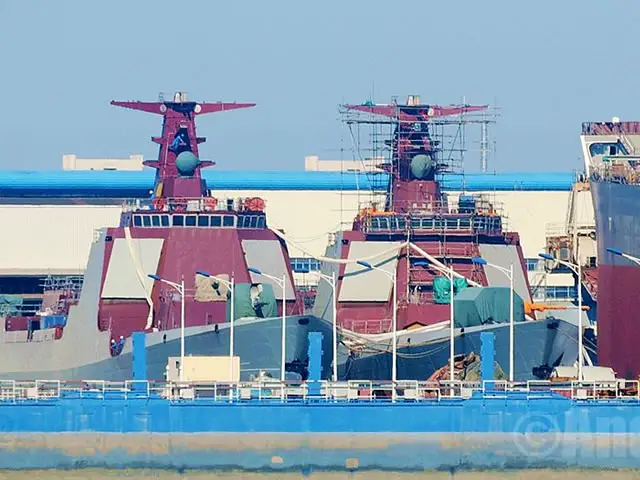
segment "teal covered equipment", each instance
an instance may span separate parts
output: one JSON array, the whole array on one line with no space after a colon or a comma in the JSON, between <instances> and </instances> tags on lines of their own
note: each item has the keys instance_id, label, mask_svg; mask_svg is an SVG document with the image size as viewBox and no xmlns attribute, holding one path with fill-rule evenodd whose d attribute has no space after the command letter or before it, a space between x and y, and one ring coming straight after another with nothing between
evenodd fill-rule
<instances>
[{"instance_id":1,"label":"teal covered equipment","mask_svg":"<svg viewBox=\"0 0 640 480\"><path fill-rule=\"evenodd\" d=\"M509 314L510 310L510 287L470 287L463 290L455 296L454 309L455 321L456 327L460 327L464 328L494 323L508 323L510 318ZM524 320L524 302L514 291L514 321L519 322Z\"/></svg>"},{"instance_id":2,"label":"teal covered equipment","mask_svg":"<svg viewBox=\"0 0 640 480\"><path fill-rule=\"evenodd\" d=\"M257 286L247 283L239 283L234 285L234 295L235 299L234 308L234 319L256 317L261 318L274 317L278 316L277 307L274 291L272 285L268 284L262 284L262 292L257 293ZM231 298L230 291L227 295L227 321L230 321L230 308ZM252 286L254 295L252 296Z\"/></svg>"},{"instance_id":3,"label":"teal covered equipment","mask_svg":"<svg viewBox=\"0 0 640 480\"><path fill-rule=\"evenodd\" d=\"M436 276L433 281L434 299L434 303L439 304L449 304L451 300L450 295L451 286L450 281L447 277L440 276ZM467 279L455 277L453 286L454 288L454 295L459 295L457 294L468 287Z\"/></svg>"}]
</instances>

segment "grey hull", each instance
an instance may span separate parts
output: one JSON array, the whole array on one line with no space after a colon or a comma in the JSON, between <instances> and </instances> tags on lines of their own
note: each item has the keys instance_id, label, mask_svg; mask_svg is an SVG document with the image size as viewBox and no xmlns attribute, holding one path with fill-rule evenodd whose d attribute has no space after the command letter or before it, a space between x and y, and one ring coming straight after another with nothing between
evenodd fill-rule
<instances>
[{"instance_id":1,"label":"grey hull","mask_svg":"<svg viewBox=\"0 0 640 480\"><path fill-rule=\"evenodd\" d=\"M533 373L534 367L564 365L573 365L577 359L577 327L571 323L557 319L524 322L514 325L514 348L515 380L533 380L537 378ZM398 379L417 380L424 381L441 367L448 365L450 354L448 328L437 332L406 334L398 341ZM357 380L368 379L383 380L391 378L391 340L375 343L371 342L363 353L353 352L343 345L338 348L339 365L338 369L340 378ZM495 359L507 376L509 367L509 325L503 324L470 328L461 335L457 329L455 340L455 355L474 352L479 355L481 346L480 334L486 330L495 333Z\"/></svg>"},{"instance_id":2,"label":"grey hull","mask_svg":"<svg viewBox=\"0 0 640 480\"><path fill-rule=\"evenodd\" d=\"M248 380L262 370L276 378L280 378L282 322L281 318L237 320L234 330L234 354L240 357L241 380ZM36 371L0 372L0 379L56 379L64 380L95 379L113 381L123 381L133 379L131 346L127 343L124 351L120 355L97 362L62 370L57 369ZM180 357L180 343L179 330L166 331L146 335L147 378L153 380L164 380L168 357ZM229 356L230 329L226 323L216 329L210 327L187 329L185 336L185 354L196 356ZM307 360L308 331L322 329L317 327L318 320L304 316L296 316L287 318L285 355L286 363L297 362L303 363ZM295 379L295 372L291 371L287 376Z\"/></svg>"}]
</instances>

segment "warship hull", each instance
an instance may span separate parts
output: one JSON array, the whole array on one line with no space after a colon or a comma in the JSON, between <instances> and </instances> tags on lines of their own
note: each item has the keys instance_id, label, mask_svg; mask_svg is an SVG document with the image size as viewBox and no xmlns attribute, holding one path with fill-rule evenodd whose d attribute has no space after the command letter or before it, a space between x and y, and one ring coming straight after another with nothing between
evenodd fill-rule
<instances>
[{"instance_id":1,"label":"warship hull","mask_svg":"<svg viewBox=\"0 0 640 480\"><path fill-rule=\"evenodd\" d=\"M125 339L120 351L116 356L110 353L111 332L98 330L97 323L105 250L104 246L105 240L101 238L95 241L92 245L79 303L71 307L62 338L55 339L54 329L37 331L29 340L26 331L0 331L0 379L47 380L79 380L96 379L110 381L123 381L132 379L132 359L133 347L131 337ZM240 357L240 375L243 380L249 379L260 371L264 371L276 378L280 378L282 333L282 317L238 319L234 324L234 354ZM230 323L185 327L185 355L204 356L229 356ZM164 379L169 357L179 357L181 332L179 328L149 332L145 336L147 363L147 378L158 380ZM312 317L291 315L286 318L285 362L304 363L307 357L307 332L321 327L314 327L318 322Z\"/></svg>"},{"instance_id":2,"label":"warship hull","mask_svg":"<svg viewBox=\"0 0 640 480\"><path fill-rule=\"evenodd\" d=\"M542 376L550 369L538 367L571 366L577 359L577 326L566 321L554 318L548 318L544 320L523 322L514 325L515 367L514 379L518 381L534 380L539 378L534 372ZM397 355L397 371L398 379L424 381L439 369L449 363L450 355L448 324L437 330L418 333L406 332L399 336ZM338 352L339 364L339 377L347 379L361 379L384 380L391 378L392 350L391 339L370 342L359 352L341 345ZM480 354L481 332L492 332L495 336L495 360L508 377L509 359L509 324L467 328L463 335L457 330L455 340L455 355Z\"/></svg>"},{"instance_id":3,"label":"warship hull","mask_svg":"<svg viewBox=\"0 0 640 480\"><path fill-rule=\"evenodd\" d=\"M598 250L598 357L600 364L610 366L623 378L636 378L640 373L640 359L628 353L637 351L636 339L640 331L637 315L640 310L640 297L636 291L640 281L640 268L632 262L620 256L610 254L606 248L617 248L632 256L640 256L640 219L637 214L640 210L640 189L637 185L591 180L591 189L595 212Z\"/></svg>"}]
</instances>

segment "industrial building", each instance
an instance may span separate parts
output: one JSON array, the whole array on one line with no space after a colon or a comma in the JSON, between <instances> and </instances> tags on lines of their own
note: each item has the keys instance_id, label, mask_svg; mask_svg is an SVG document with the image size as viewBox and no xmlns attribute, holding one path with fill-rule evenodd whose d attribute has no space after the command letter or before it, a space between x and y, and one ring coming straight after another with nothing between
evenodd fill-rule
<instances>
[{"instance_id":1,"label":"industrial building","mask_svg":"<svg viewBox=\"0 0 640 480\"><path fill-rule=\"evenodd\" d=\"M59 171L0 171L0 218L4 224L13 226L0 237L0 294L32 293L36 297L47 277L82 276L96 229L118 225L123 201L149 197L153 183L153 170L136 168L141 162L140 156L134 155L120 163L113 159L79 159L74 156L64 156L64 169ZM285 232L298 286L312 288L318 280L314 273L319 267L317 257L322 256L335 231L349 227L361 207L372 201L383 204L388 176L360 162L326 161L313 156L305 158L305 171L225 171L214 168L202 171L213 196L220 198L259 197L266 201L267 220L270 227L279 229ZM568 231L569 204L583 225L593 224L593 210L589 192L573 192L574 174L562 173L484 173L445 175L441 182L448 196L455 197L462 193L481 194L490 200L504 217L507 229L519 233L529 272L529 278L535 299L568 301L576 296L575 279L569 272L546 273L537 255L548 247L548 238ZM581 256L596 255L585 249Z\"/></svg>"}]
</instances>

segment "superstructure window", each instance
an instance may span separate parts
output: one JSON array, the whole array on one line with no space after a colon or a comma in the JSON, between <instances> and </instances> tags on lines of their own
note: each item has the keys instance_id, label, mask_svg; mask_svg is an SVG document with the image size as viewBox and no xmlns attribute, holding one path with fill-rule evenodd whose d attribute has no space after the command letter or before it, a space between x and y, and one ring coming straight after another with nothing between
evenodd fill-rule
<instances>
[{"instance_id":1,"label":"superstructure window","mask_svg":"<svg viewBox=\"0 0 640 480\"><path fill-rule=\"evenodd\" d=\"M162 215L161 218L161 225L164 227L168 227L170 224L168 215Z\"/></svg>"},{"instance_id":2,"label":"superstructure window","mask_svg":"<svg viewBox=\"0 0 640 480\"><path fill-rule=\"evenodd\" d=\"M182 215L174 215L173 218L173 226L184 226L184 216Z\"/></svg>"},{"instance_id":3,"label":"superstructure window","mask_svg":"<svg viewBox=\"0 0 640 480\"><path fill-rule=\"evenodd\" d=\"M157 215L153 215L152 218L151 217L153 227L159 227L160 225L160 216Z\"/></svg>"},{"instance_id":4,"label":"superstructure window","mask_svg":"<svg viewBox=\"0 0 640 480\"><path fill-rule=\"evenodd\" d=\"M142 216L143 222L144 227L150 227L151 225L151 220L150 216L146 215Z\"/></svg>"},{"instance_id":5,"label":"superstructure window","mask_svg":"<svg viewBox=\"0 0 640 480\"><path fill-rule=\"evenodd\" d=\"M133 218L133 223L135 227L141 227L142 225L142 220L140 216L138 215L134 215Z\"/></svg>"},{"instance_id":6,"label":"superstructure window","mask_svg":"<svg viewBox=\"0 0 640 480\"><path fill-rule=\"evenodd\" d=\"M451 230L453 229L456 230L458 229L458 219L452 219L450 218L445 220L445 228Z\"/></svg>"},{"instance_id":7,"label":"superstructure window","mask_svg":"<svg viewBox=\"0 0 640 480\"><path fill-rule=\"evenodd\" d=\"M257 228L258 217L256 216L252 216L250 220L251 221L250 226L250 228Z\"/></svg>"},{"instance_id":8,"label":"superstructure window","mask_svg":"<svg viewBox=\"0 0 640 480\"><path fill-rule=\"evenodd\" d=\"M222 224L222 217L218 215L213 215L215 216L211 216L211 227L220 227Z\"/></svg>"},{"instance_id":9,"label":"superstructure window","mask_svg":"<svg viewBox=\"0 0 640 480\"><path fill-rule=\"evenodd\" d=\"M234 220L235 218L234 216L226 215L224 216L223 217L223 226L226 227L233 227L235 222Z\"/></svg>"},{"instance_id":10,"label":"superstructure window","mask_svg":"<svg viewBox=\"0 0 640 480\"><path fill-rule=\"evenodd\" d=\"M263 216L259 216L258 219L257 227L260 228L265 228L266 222L266 218Z\"/></svg>"},{"instance_id":11,"label":"superstructure window","mask_svg":"<svg viewBox=\"0 0 640 480\"><path fill-rule=\"evenodd\" d=\"M185 218L185 226L190 227L195 227L196 225L196 216L194 215L187 215Z\"/></svg>"},{"instance_id":12,"label":"superstructure window","mask_svg":"<svg viewBox=\"0 0 640 480\"><path fill-rule=\"evenodd\" d=\"M208 227L209 225L209 216L207 215L199 215L198 218L198 226L201 227Z\"/></svg>"}]
</instances>

